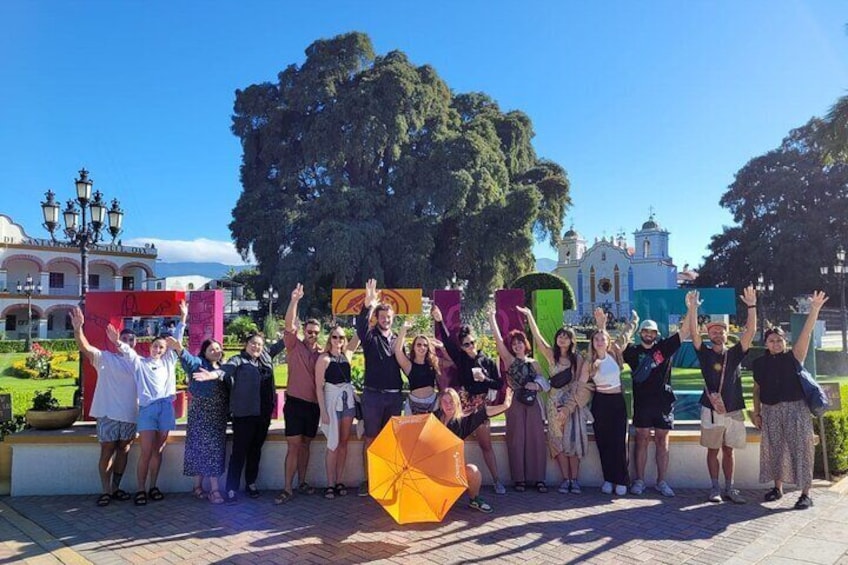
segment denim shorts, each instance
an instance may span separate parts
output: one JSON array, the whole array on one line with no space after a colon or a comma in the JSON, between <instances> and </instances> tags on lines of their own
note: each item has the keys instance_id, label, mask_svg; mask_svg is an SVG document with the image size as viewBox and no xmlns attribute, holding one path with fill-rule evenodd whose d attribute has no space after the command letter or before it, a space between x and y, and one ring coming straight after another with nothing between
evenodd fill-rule
<instances>
[{"instance_id":1,"label":"denim shorts","mask_svg":"<svg viewBox=\"0 0 848 565\"><path fill-rule=\"evenodd\" d=\"M138 416L137 428L139 432L146 431L170 431L176 429L175 415L172 397L157 400L146 406L140 406Z\"/></svg>"}]
</instances>

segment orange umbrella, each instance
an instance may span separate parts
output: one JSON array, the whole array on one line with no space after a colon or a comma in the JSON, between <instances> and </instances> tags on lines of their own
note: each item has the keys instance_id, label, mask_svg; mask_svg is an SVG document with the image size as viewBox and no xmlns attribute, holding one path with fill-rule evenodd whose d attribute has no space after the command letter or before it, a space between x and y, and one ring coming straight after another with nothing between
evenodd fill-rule
<instances>
[{"instance_id":1,"label":"orange umbrella","mask_svg":"<svg viewBox=\"0 0 848 565\"><path fill-rule=\"evenodd\" d=\"M432 414L413 416L393 417L376 438L368 449L368 464L369 494L400 524L420 522L440 522L451 507L467 488L464 453L464 442L450 431Z\"/></svg>"}]
</instances>

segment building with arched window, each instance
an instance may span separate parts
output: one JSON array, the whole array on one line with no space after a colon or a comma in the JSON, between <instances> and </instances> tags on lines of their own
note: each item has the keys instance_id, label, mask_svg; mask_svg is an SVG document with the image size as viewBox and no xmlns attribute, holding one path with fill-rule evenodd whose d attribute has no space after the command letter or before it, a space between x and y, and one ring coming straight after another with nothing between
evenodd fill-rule
<instances>
[{"instance_id":1,"label":"building with arched window","mask_svg":"<svg viewBox=\"0 0 848 565\"><path fill-rule=\"evenodd\" d=\"M652 215L634 234L634 245L630 247L623 231L614 237L596 239L591 247L587 247L587 242L572 226L563 236L558 246L558 263L553 272L567 280L575 292L576 310L565 313L569 322L576 322L592 313L595 307L600 306L618 318L629 317L633 292L645 289L671 289L677 287L677 269L668 253L669 232L661 228Z\"/></svg>"},{"instance_id":2,"label":"building with arched window","mask_svg":"<svg viewBox=\"0 0 848 565\"><path fill-rule=\"evenodd\" d=\"M24 339L29 326L34 338L64 338L73 336L67 312L79 303L82 283L80 248L48 239L33 238L27 235L22 226L16 224L7 216L0 213L0 327L6 339ZM153 290L148 283L154 280L157 251L154 246L136 247L107 244L94 246L88 253L88 282L89 292L124 290ZM29 323L26 294L16 292L18 283L23 284L28 275L32 278L34 285L40 285L42 291L32 295L32 324Z\"/></svg>"}]
</instances>

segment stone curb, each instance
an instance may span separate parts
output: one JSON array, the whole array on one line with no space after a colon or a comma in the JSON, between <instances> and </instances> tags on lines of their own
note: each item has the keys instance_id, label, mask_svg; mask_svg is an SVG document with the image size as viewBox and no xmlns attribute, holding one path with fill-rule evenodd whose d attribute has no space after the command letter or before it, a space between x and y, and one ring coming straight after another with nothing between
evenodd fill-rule
<instances>
[{"instance_id":1,"label":"stone curb","mask_svg":"<svg viewBox=\"0 0 848 565\"><path fill-rule=\"evenodd\" d=\"M21 532L35 544L63 564L72 565L91 565L91 562L75 551L64 544L34 522L25 517L0 500L0 516Z\"/></svg>"}]
</instances>

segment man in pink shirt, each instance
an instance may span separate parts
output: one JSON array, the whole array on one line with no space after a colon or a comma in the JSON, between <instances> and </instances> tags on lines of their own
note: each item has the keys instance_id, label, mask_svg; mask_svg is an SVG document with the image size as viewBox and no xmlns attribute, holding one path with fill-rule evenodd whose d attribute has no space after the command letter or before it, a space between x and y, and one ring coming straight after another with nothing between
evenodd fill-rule
<instances>
[{"instance_id":1,"label":"man in pink shirt","mask_svg":"<svg viewBox=\"0 0 848 565\"><path fill-rule=\"evenodd\" d=\"M286 349L288 369L288 380L284 410L285 431L287 443L287 451L285 459L285 484L284 489L275 500L276 505L290 501L293 493L292 486L295 471L298 475L298 492L302 494L312 494L315 490L305 480L306 470L308 465L310 444L316 435L320 419L320 411L317 399L315 380L315 365L320 354L317 341L320 330L320 323L314 319L307 319L304 328L304 336L302 340L297 336L297 306L304 294L302 284L298 284L291 294L291 299L286 312L284 333L283 337Z\"/></svg>"}]
</instances>

